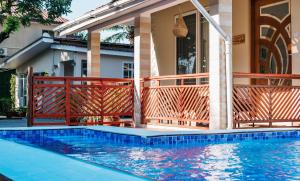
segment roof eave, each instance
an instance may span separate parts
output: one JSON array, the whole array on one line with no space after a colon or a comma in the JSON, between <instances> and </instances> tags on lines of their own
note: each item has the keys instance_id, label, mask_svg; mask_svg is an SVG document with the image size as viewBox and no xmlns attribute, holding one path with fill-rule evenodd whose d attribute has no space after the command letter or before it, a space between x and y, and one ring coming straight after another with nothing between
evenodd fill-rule
<instances>
[{"instance_id":1,"label":"roof eave","mask_svg":"<svg viewBox=\"0 0 300 181\"><path fill-rule=\"evenodd\" d=\"M28 46L18 52L6 60L1 64L0 63L0 68L15 69L26 62L30 59L38 54L44 50L50 47L50 45L54 42L53 38L47 37L42 37Z\"/></svg>"},{"instance_id":2,"label":"roof eave","mask_svg":"<svg viewBox=\"0 0 300 181\"><path fill-rule=\"evenodd\" d=\"M97 11L97 13L93 13L92 20L91 18L79 21L76 22L76 19L70 23L65 23L62 25L54 29L55 30L58 36L62 36L75 33L81 31L86 30L93 27L97 25L117 18L122 16L127 15L135 11L146 7L154 4L163 0L131 0L133 1L129 1L125 4L121 4L123 5L120 7L111 7L105 11ZM104 28L106 27L101 27Z\"/></svg>"}]
</instances>

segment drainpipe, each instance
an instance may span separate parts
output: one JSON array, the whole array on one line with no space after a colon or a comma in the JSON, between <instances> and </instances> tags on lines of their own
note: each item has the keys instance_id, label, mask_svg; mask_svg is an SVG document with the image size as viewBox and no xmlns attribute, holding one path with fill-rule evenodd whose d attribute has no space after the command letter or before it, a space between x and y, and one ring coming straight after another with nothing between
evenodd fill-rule
<instances>
[{"instance_id":1,"label":"drainpipe","mask_svg":"<svg viewBox=\"0 0 300 181\"><path fill-rule=\"evenodd\" d=\"M197 9L206 19L218 32L221 35L225 42L225 47L226 75L226 91L227 111L227 129L232 129L233 127L233 107L232 92L233 88L232 77L233 79L232 72L232 56L231 52L232 48L232 40L230 36L225 33L225 32L211 16L201 4L198 0L190 0L192 3Z\"/></svg>"}]
</instances>

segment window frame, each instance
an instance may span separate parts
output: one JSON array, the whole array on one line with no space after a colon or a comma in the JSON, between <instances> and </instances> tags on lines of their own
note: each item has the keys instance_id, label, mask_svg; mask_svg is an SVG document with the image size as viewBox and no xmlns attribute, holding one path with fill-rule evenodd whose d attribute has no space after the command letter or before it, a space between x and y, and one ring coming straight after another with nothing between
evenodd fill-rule
<instances>
[{"instance_id":1,"label":"window frame","mask_svg":"<svg viewBox=\"0 0 300 181\"><path fill-rule=\"evenodd\" d=\"M201 58L202 54L201 35L202 37L201 28L201 18L202 16L200 12L196 10L193 10L182 13L182 15L183 17L188 16L194 14L196 14L196 53L196 72L194 73L198 73L201 72L202 68L202 64ZM175 75L177 75L177 37L174 37L175 44L174 48L174 52L175 56L174 55L175 61L174 59L175 67ZM179 16L179 14L178 14L174 16L174 23L176 23L177 19ZM204 81L202 80L198 80L197 78L196 83L197 84L198 84ZM207 59L208 63L208 67L209 65L209 54ZM205 9L209 12L210 9L208 8ZM205 80L204 82L206 82ZM209 47L209 44L208 45ZM209 68L208 69L209 71Z\"/></svg>"},{"instance_id":2,"label":"window frame","mask_svg":"<svg viewBox=\"0 0 300 181\"><path fill-rule=\"evenodd\" d=\"M87 60L86 59L82 59L81 62L81 76L82 78L84 74L83 73L84 70L83 65L84 61L86 64L85 71L86 69L86 76L85 77L89 76L87 74L88 74L87 69Z\"/></svg>"},{"instance_id":3,"label":"window frame","mask_svg":"<svg viewBox=\"0 0 300 181\"><path fill-rule=\"evenodd\" d=\"M122 78L125 78L124 74L125 72L125 64L131 64L132 66L132 68L126 71L131 71L131 75L133 76L130 77L126 77L130 79L130 78L134 78L134 62L128 61L123 61L122 64Z\"/></svg>"}]
</instances>

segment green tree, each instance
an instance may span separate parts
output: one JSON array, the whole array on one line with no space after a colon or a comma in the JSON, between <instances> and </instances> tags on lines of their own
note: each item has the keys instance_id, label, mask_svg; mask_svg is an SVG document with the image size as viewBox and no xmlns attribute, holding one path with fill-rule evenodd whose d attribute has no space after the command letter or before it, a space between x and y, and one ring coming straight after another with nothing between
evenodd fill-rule
<instances>
[{"instance_id":1,"label":"green tree","mask_svg":"<svg viewBox=\"0 0 300 181\"><path fill-rule=\"evenodd\" d=\"M22 24L25 28L26 27L30 26L31 22L34 21L45 25L53 23L55 19L72 11L70 9L72 0L0 0L0 25L2 25L2 29L0 33L0 43L4 41L5 39L9 38L10 34L17 31ZM45 16L45 12L48 14Z\"/></svg>"},{"instance_id":2,"label":"green tree","mask_svg":"<svg viewBox=\"0 0 300 181\"><path fill-rule=\"evenodd\" d=\"M133 26L125 25L117 25L115 26L110 28L103 31L110 31L117 32L103 40L105 41L104 42L118 43L123 41L126 40L128 40L132 45L134 42L134 28Z\"/></svg>"}]
</instances>

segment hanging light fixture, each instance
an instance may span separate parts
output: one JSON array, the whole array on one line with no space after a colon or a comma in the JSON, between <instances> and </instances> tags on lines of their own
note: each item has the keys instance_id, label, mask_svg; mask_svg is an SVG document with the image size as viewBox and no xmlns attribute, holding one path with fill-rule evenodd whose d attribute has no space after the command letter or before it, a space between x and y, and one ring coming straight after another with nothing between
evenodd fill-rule
<instances>
[{"instance_id":1,"label":"hanging light fixture","mask_svg":"<svg viewBox=\"0 0 300 181\"><path fill-rule=\"evenodd\" d=\"M186 37L188 33L188 29L186 24L182 15L182 13L180 5L179 6L179 14L175 24L173 28L173 33L176 37L180 37L182 38Z\"/></svg>"}]
</instances>

